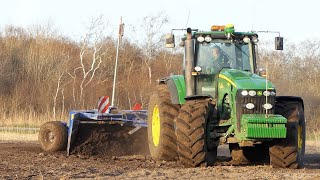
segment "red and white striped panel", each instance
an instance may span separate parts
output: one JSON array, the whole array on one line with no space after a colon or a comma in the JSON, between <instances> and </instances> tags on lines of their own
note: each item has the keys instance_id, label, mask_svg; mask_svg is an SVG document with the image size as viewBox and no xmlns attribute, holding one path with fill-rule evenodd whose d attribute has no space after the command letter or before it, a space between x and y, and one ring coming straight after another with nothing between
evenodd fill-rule
<instances>
[{"instance_id":1,"label":"red and white striped panel","mask_svg":"<svg viewBox=\"0 0 320 180\"><path fill-rule=\"evenodd\" d=\"M98 104L98 112L101 113L106 113L110 105L109 102L109 97L107 96L104 96L100 97Z\"/></svg>"},{"instance_id":2,"label":"red and white striped panel","mask_svg":"<svg viewBox=\"0 0 320 180\"><path fill-rule=\"evenodd\" d=\"M142 107L140 103L136 103L133 108L132 110L142 110Z\"/></svg>"}]
</instances>

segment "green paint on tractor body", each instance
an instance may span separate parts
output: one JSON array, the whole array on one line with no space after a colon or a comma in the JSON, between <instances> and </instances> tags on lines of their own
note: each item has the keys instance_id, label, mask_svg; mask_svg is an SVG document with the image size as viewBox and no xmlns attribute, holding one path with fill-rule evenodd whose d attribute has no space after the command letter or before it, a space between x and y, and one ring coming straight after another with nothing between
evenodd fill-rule
<instances>
[{"instance_id":1,"label":"green paint on tractor body","mask_svg":"<svg viewBox=\"0 0 320 180\"><path fill-rule=\"evenodd\" d=\"M222 69L220 72L219 77L223 76L226 77L236 84L236 88L239 89L258 89L265 90L266 88L266 79L255 74L248 72L236 69ZM274 85L269 81L268 82L267 89L275 89Z\"/></svg>"},{"instance_id":2,"label":"green paint on tractor body","mask_svg":"<svg viewBox=\"0 0 320 180\"><path fill-rule=\"evenodd\" d=\"M274 114L266 115L262 106L266 103L266 96L263 94L266 90L270 92L275 92L275 86L264 78L252 73L235 69L222 69L217 76L219 77L218 82L217 107L220 117L229 120L222 125L234 125L235 129L234 134L238 141L263 139L278 138L285 138L286 134L286 129L285 125L287 121L283 116ZM267 102L274 105L275 95L269 94ZM255 91L256 95L252 96L248 94L244 96L240 93L245 90L245 91ZM252 102L256 107L251 110L246 109L245 105ZM274 112L268 109L268 113L272 113ZM226 95L228 98L226 103Z\"/></svg>"},{"instance_id":3,"label":"green paint on tractor body","mask_svg":"<svg viewBox=\"0 0 320 180\"><path fill-rule=\"evenodd\" d=\"M183 75L173 75L173 76L168 77L172 79L176 87L178 96L179 104L183 104L185 103L186 89L184 77Z\"/></svg>"},{"instance_id":4,"label":"green paint on tractor body","mask_svg":"<svg viewBox=\"0 0 320 180\"><path fill-rule=\"evenodd\" d=\"M280 115L271 115L267 116L263 114L243 114L241 118L241 133L237 133L237 137L240 141L243 140L249 139L268 138L285 138L286 136L286 128L285 124L287 123L287 119Z\"/></svg>"}]
</instances>

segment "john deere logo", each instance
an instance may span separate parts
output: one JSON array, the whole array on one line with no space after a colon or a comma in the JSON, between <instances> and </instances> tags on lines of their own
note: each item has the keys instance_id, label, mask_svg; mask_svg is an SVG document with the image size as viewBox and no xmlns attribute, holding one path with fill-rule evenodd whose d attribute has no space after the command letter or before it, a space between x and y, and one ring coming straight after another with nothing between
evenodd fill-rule
<instances>
[{"instance_id":1,"label":"john deere logo","mask_svg":"<svg viewBox=\"0 0 320 180\"><path fill-rule=\"evenodd\" d=\"M262 94L262 91L258 91L257 94L258 96L262 96L263 92Z\"/></svg>"}]
</instances>

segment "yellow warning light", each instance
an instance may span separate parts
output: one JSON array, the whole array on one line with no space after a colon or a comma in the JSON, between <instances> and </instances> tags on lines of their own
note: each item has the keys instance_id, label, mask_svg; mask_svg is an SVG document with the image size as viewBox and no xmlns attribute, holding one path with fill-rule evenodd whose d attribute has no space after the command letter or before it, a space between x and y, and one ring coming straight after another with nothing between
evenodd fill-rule
<instances>
[{"instance_id":1,"label":"yellow warning light","mask_svg":"<svg viewBox=\"0 0 320 180\"><path fill-rule=\"evenodd\" d=\"M234 28L234 25L232 24L228 24L227 23L226 28Z\"/></svg>"},{"instance_id":2,"label":"yellow warning light","mask_svg":"<svg viewBox=\"0 0 320 180\"><path fill-rule=\"evenodd\" d=\"M215 25L211 26L211 31L224 31L225 26L222 26Z\"/></svg>"},{"instance_id":3,"label":"yellow warning light","mask_svg":"<svg viewBox=\"0 0 320 180\"><path fill-rule=\"evenodd\" d=\"M192 72L192 76L197 76L198 74L198 72Z\"/></svg>"}]
</instances>

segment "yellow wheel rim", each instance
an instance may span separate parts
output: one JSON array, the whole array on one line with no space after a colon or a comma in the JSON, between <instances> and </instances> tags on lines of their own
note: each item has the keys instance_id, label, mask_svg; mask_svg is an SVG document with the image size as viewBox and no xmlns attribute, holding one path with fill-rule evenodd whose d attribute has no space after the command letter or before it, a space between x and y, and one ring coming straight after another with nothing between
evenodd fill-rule
<instances>
[{"instance_id":1,"label":"yellow wheel rim","mask_svg":"<svg viewBox=\"0 0 320 180\"><path fill-rule=\"evenodd\" d=\"M159 109L157 105L155 105L153 109L152 120L152 137L154 146L158 146L159 145L160 137L160 122Z\"/></svg>"},{"instance_id":2,"label":"yellow wheel rim","mask_svg":"<svg viewBox=\"0 0 320 180\"><path fill-rule=\"evenodd\" d=\"M302 132L302 127L300 124L298 127L298 151L300 152L302 150L303 140L302 135L303 137Z\"/></svg>"}]
</instances>

